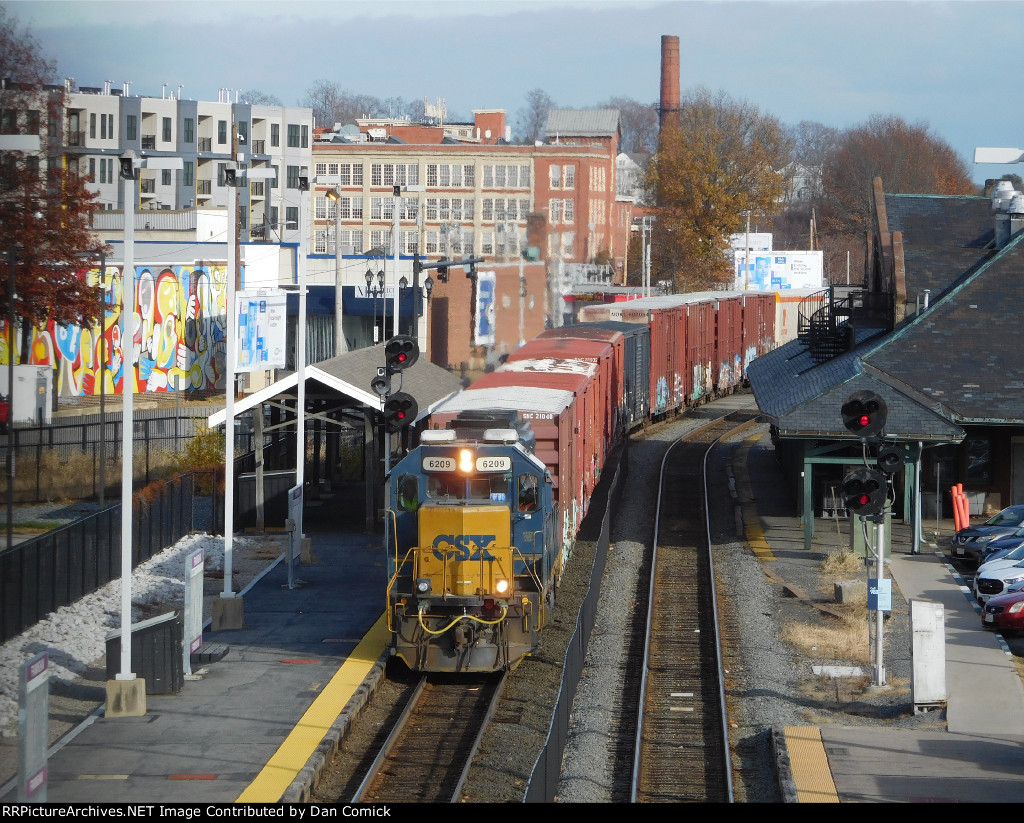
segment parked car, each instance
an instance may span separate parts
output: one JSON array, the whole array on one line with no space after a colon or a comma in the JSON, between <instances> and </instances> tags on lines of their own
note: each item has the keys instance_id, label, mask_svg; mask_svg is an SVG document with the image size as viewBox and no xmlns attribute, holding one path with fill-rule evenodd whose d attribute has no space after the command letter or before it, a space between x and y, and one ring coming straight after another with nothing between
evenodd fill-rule
<instances>
[{"instance_id":1,"label":"parked car","mask_svg":"<svg viewBox=\"0 0 1024 823\"><path fill-rule=\"evenodd\" d=\"M1003 566L997 561L983 571L979 571L975 578L975 594L978 602L984 603L991 598L1005 593L1012 584L1024 581L1024 559L1015 563Z\"/></svg>"},{"instance_id":2,"label":"parked car","mask_svg":"<svg viewBox=\"0 0 1024 823\"><path fill-rule=\"evenodd\" d=\"M1004 509L983 523L975 526L968 526L956 532L951 541L952 553L954 557L959 557L980 562L982 549L994 540L1009 536L1024 524L1024 505L1018 504Z\"/></svg>"},{"instance_id":3,"label":"parked car","mask_svg":"<svg viewBox=\"0 0 1024 823\"><path fill-rule=\"evenodd\" d=\"M1009 536L995 539L988 543L981 545L979 560L979 566L992 560L1008 557L1013 552L1018 549L1024 548L1024 527L1020 527ZM1023 553L1018 559L1024 559Z\"/></svg>"},{"instance_id":4,"label":"parked car","mask_svg":"<svg viewBox=\"0 0 1024 823\"><path fill-rule=\"evenodd\" d=\"M1006 593L991 597L984 605L982 611L982 626L987 629L995 629L1005 632L1024 632L1024 584L1013 584Z\"/></svg>"}]
</instances>

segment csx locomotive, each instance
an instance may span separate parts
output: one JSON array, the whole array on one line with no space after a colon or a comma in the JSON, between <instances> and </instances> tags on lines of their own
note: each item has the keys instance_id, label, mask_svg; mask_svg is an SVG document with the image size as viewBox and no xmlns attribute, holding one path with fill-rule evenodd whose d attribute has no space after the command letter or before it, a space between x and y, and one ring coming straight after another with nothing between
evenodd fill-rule
<instances>
[{"instance_id":1,"label":"csx locomotive","mask_svg":"<svg viewBox=\"0 0 1024 823\"><path fill-rule=\"evenodd\" d=\"M534 453L535 438L532 428L513 411L465 412L449 423L449 428L422 431L420 444L394 467L391 476L388 609L395 653L416 671L491 671L511 668L535 648L553 602L553 589L563 561L556 538L551 475Z\"/></svg>"}]
</instances>

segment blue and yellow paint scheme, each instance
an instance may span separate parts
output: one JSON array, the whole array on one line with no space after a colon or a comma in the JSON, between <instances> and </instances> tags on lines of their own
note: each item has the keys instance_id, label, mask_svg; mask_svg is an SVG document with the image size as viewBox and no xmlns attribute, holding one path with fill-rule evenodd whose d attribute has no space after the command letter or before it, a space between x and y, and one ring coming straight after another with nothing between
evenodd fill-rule
<instances>
[{"instance_id":1,"label":"blue and yellow paint scheme","mask_svg":"<svg viewBox=\"0 0 1024 823\"><path fill-rule=\"evenodd\" d=\"M475 672L511 669L536 647L553 603L559 554L551 477L543 463L533 454L533 437L529 425L504 412L504 418L459 417L449 428L423 431L420 444L396 465L389 476L391 505L388 510L388 617L393 653L415 671Z\"/></svg>"}]
</instances>

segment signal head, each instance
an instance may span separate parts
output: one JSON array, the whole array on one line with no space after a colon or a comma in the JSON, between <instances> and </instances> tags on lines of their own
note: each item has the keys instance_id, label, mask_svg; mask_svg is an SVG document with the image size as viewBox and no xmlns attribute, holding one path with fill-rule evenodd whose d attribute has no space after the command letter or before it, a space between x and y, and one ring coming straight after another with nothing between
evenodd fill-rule
<instances>
[{"instance_id":1,"label":"signal head","mask_svg":"<svg viewBox=\"0 0 1024 823\"><path fill-rule=\"evenodd\" d=\"M844 479L842 487L844 505L851 514L870 515L880 513L884 506L887 494L887 478L881 471L859 468L848 473Z\"/></svg>"},{"instance_id":2,"label":"signal head","mask_svg":"<svg viewBox=\"0 0 1024 823\"><path fill-rule=\"evenodd\" d=\"M384 404L384 422L386 431L393 433L400 431L414 421L418 411L418 405L412 396L404 392L397 392L389 397Z\"/></svg>"},{"instance_id":3,"label":"signal head","mask_svg":"<svg viewBox=\"0 0 1024 823\"><path fill-rule=\"evenodd\" d=\"M385 348L386 368L388 373L391 374L405 370L415 364L419 355L419 349L416 341L412 336L398 335L387 341Z\"/></svg>"},{"instance_id":4,"label":"signal head","mask_svg":"<svg viewBox=\"0 0 1024 823\"><path fill-rule=\"evenodd\" d=\"M844 403L841 409L841 414L845 428L864 439L882 434L887 416L887 407L883 398L875 392L865 390L856 392L850 395Z\"/></svg>"}]
</instances>

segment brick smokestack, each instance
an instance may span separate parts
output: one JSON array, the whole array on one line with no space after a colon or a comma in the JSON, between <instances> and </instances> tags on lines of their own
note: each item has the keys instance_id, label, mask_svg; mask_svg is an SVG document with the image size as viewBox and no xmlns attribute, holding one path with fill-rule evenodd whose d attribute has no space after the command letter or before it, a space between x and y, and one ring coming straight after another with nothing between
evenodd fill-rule
<instances>
[{"instance_id":1,"label":"brick smokestack","mask_svg":"<svg viewBox=\"0 0 1024 823\"><path fill-rule=\"evenodd\" d=\"M680 107L680 73L679 50L679 36L663 35L661 39L661 73L659 123L659 129L663 124L666 116L678 111Z\"/></svg>"}]
</instances>

